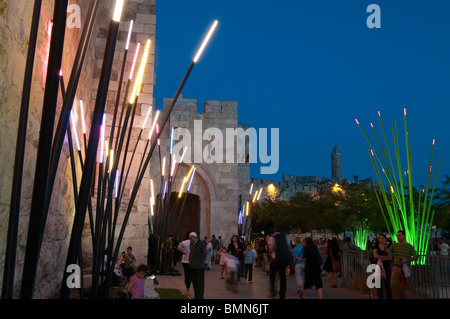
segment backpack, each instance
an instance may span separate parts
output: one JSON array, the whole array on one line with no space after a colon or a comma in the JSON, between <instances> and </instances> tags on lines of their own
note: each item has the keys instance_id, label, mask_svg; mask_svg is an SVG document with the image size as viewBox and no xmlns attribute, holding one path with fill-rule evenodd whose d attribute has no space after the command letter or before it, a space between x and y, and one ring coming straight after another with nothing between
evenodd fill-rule
<instances>
[{"instance_id":1,"label":"backpack","mask_svg":"<svg viewBox=\"0 0 450 319\"><path fill-rule=\"evenodd\" d=\"M291 264L293 259L286 241L286 238L284 234L280 233L277 233L273 235L276 241L276 247L275 251L276 255L276 260L283 263Z\"/></svg>"}]
</instances>

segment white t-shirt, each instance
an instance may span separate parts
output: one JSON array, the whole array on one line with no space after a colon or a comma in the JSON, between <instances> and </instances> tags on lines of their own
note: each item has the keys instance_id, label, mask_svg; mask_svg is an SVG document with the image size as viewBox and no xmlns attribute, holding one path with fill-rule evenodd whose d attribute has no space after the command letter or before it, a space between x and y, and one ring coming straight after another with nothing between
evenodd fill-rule
<instances>
[{"instance_id":1,"label":"white t-shirt","mask_svg":"<svg viewBox=\"0 0 450 319\"><path fill-rule=\"evenodd\" d=\"M440 246L440 255L444 255L446 256L450 255L448 253L449 245L446 243L442 243Z\"/></svg>"},{"instance_id":2,"label":"white t-shirt","mask_svg":"<svg viewBox=\"0 0 450 319\"><path fill-rule=\"evenodd\" d=\"M190 243L190 241L189 239L185 239L187 240L182 241L179 246L180 248L179 250L183 253L181 261L182 263L186 263L189 264Z\"/></svg>"}]
</instances>

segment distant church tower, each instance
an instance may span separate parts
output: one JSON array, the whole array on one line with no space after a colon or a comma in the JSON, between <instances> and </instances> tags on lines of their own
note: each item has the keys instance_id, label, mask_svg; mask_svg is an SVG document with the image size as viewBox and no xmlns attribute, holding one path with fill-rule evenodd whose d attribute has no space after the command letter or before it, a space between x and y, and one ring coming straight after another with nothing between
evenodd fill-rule
<instances>
[{"instance_id":1,"label":"distant church tower","mask_svg":"<svg viewBox=\"0 0 450 319\"><path fill-rule=\"evenodd\" d=\"M340 153L339 153L337 145L335 145L331 154L332 177L332 181L337 181L341 180L341 164Z\"/></svg>"}]
</instances>

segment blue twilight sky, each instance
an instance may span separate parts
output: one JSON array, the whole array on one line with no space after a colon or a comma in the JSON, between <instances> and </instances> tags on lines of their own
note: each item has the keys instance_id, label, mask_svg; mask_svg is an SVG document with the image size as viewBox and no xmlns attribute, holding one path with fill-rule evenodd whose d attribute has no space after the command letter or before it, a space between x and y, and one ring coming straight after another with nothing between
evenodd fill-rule
<instances>
[{"instance_id":1,"label":"blue twilight sky","mask_svg":"<svg viewBox=\"0 0 450 319\"><path fill-rule=\"evenodd\" d=\"M403 107L407 107L409 136L413 154L413 182L415 186L425 185L430 159L432 140L437 139L433 155L432 183L441 155L442 161L436 186L441 187L444 174L450 174L450 133L448 125L450 118L450 0L423 1L415 0L319 0L312 1L299 0L158 0L155 51L156 84L153 89L157 108L161 109L163 98L173 97L213 19L219 19L219 27L199 62L195 66L182 92L184 97L198 100L199 112L203 112L204 100L238 101L238 122L257 128L280 128L279 173L271 175L259 175L259 165L252 164L251 177L281 181L282 174L331 177L331 152L336 142L341 154L342 176L351 179L353 175L376 179L366 150L367 142L355 121L356 117L375 143L370 125L372 121L380 135L379 109L393 150L391 129L396 119L405 170ZM369 28L366 21L372 12L366 12L369 4L378 4L381 10L381 28Z\"/></svg>"}]
</instances>

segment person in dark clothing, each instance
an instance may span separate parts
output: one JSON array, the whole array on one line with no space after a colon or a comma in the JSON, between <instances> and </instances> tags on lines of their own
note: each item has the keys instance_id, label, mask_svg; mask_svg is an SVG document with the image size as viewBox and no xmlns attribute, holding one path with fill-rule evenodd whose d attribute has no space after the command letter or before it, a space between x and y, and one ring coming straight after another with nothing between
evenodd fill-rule
<instances>
[{"instance_id":1,"label":"person in dark clothing","mask_svg":"<svg viewBox=\"0 0 450 319\"><path fill-rule=\"evenodd\" d=\"M191 272L191 279L193 284L194 294L194 299L203 299L204 291L204 267L207 255L206 252L206 247L204 241L199 239L195 232L190 232L189 238L191 242L190 246L189 259L189 268Z\"/></svg>"},{"instance_id":2,"label":"person in dark clothing","mask_svg":"<svg viewBox=\"0 0 450 319\"><path fill-rule=\"evenodd\" d=\"M237 280L239 283L241 277L243 276L243 270L244 258L245 258L244 254L245 248L244 244L240 241L240 239L237 235L233 235L230 244L228 245L227 252L230 254L237 257L239 260L240 264L238 268L237 276Z\"/></svg>"},{"instance_id":3,"label":"person in dark clothing","mask_svg":"<svg viewBox=\"0 0 450 319\"><path fill-rule=\"evenodd\" d=\"M321 274L322 270L321 269L322 260L319 252L312 239L308 237L303 240L304 252L303 258L299 259L301 261L306 261L305 272L305 280L303 292L303 299L307 298L306 297L306 291L314 286L315 286L319 296L319 299L322 299L323 281L322 283Z\"/></svg>"},{"instance_id":4,"label":"person in dark clothing","mask_svg":"<svg viewBox=\"0 0 450 319\"><path fill-rule=\"evenodd\" d=\"M331 261L331 271L329 271L329 278L331 283L331 287L333 288L337 288L337 277L341 270L340 264L340 260L341 250L340 248L336 237L333 237L329 245L327 245L327 255L330 257Z\"/></svg>"},{"instance_id":5,"label":"person in dark clothing","mask_svg":"<svg viewBox=\"0 0 450 319\"><path fill-rule=\"evenodd\" d=\"M388 247L386 236L383 234L378 235L379 242L378 246L373 251L374 258L381 259L383 265L384 273L384 277L381 281L381 287L377 289L379 299L383 299L383 291L385 291L385 295L386 299L392 299L392 294L390 281L391 273L391 265L392 255Z\"/></svg>"},{"instance_id":6,"label":"person in dark clothing","mask_svg":"<svg viewBox=\"0 0 450 319\"><path fill-rule=\"evenodd\" d=\"M268 243L271 254L270 269L270 297L274 298L276 296L275 285L276 277L278 273L280 283L279 290L279 299L285 299L286 289L287 291L286 280L286 270L292 259L292 249L289 241L285 234L281 232L276 227L274 235L271 236Z\"/></svg>"}]
</instances>

